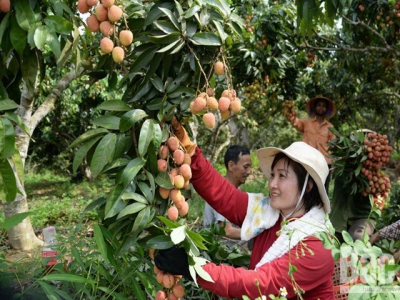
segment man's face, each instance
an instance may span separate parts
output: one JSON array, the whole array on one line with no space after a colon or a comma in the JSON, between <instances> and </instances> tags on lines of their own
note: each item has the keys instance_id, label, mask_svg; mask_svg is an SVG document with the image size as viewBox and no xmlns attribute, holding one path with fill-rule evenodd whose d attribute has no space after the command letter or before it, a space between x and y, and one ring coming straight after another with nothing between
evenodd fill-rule
<instances>
[{"instance_id":1,"label":"man's face","mask_svg":"<svg viewBox=\"0 0 400 300\"><path fill-rule=\"evenodd\" d=\"M319 116L325 116L327 112L327 105L325 101L321 100L319 100L316 105L315 108L315 114Z\"/></svg>"},{"instance_id":2,"label":"man's face","mask_svg":"<svg viewBox=\"0 0 400 300\"><path fill-rule=\"evenodd\" d=\"M251 173L252 169L252 167L251 169L252 163L250 155L246 154L247 155L240 155L239 158L238 162L236 164L232 161L229 162L229 169L232 173L236 181L240 184L244 184L247 178Z\"/></svg>"}]
</instances>

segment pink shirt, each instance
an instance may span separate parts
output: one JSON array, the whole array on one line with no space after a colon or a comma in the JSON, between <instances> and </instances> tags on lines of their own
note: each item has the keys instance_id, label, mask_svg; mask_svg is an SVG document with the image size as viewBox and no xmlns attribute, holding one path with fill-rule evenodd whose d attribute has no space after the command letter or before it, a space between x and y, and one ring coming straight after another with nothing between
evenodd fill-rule
<instances>
[{"instance_id":1,"label":"pink shirt","mask_svg":"<svg viewBox=\"0 0 400 300\"><path fill-rule=\"evenodd\" d=\"M288 294L287 299L296 299L296 295L293 289L291 278L288 274L290 263L298 269L293 274L296 282L305 292L304 299L317 299L326 300L334 299L332 277L334 270L334 261L330 250L324 248L321 241L313 236L308 238L281 257L254 270L255 266L261 259L265 253L277 238L276 232L280 230L280 220L278 220L273 227L265 230L255 237L249 269L232 267L227 265L217 265L213 263L206 264L203 268L208 272L215 282L211 283L198 277L198 282L203 288L211 291L217 295L228 298L241 298L245 295L253 299L261 296L260 291L266 296L271 294L278 295L280 288L286 287ZM248 199L248 194L235 188L222 177L201 154L201 150L197 148L192 158L191 166L193 175L191 181L197 192L215 209L233 223L241 226L246 214ZM254 283L257 279L259 287Z\"/></svg>"}]
</instances>

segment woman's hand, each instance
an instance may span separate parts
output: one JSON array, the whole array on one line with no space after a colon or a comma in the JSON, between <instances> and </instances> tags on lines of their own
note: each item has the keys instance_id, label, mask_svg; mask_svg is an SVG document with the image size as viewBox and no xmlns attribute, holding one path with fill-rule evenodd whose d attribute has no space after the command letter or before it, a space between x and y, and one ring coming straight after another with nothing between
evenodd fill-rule
<instances>
[{"instance_id":1,"label":"woman's hand","mask_svg":"<svg viewBox=\"0 0 400 300\"><path fill-rule=\"evenodd\" d=\"M197 147L196 143L192 142L189 137L185 129L184 128L176 118L177 117L173 117L171 121L171 125L173 130L173 132L175 135L179 140L181 144L185 149L187 153L191 156L195 153L196 145Z\"/></svg>"},{"instance_id":2,"label":"woman's hand","mask_svg":"<svg viewBox=\"0 0 400 300\"><path fill-rule=\"evenodd\" d=\"M193 280L190 274L189 268L188 257L184 249L177 246L174 246L170 248L163 250L159 250L156 256L154 261L157 268L163 271L173 275L181 275L189 279L189 280Z\"/></svg>"}]
</instances>

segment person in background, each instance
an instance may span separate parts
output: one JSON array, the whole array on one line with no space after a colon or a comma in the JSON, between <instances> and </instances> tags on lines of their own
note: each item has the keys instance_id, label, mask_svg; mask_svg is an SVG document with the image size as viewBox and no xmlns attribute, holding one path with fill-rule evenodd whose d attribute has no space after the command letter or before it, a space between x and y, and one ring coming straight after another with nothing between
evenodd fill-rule
<instances>
[{"instance_id":1,"label":"person in background","mask_svg":"<svg viewBox=\"0 0 400 300\"><path fill-rule=\"evenodd\" d=\"M192 172L191 183L200 196L231 222L241 227L241 239L246 240L254 239L254 246L251 253L249 269L207 262L201 268L211 276L212 282L199 277L195 278L200 286L218 296L229 298L242 298L244 294L251 299L272 294L284 296L288 299L298 299L299 292L304 299L334 300L333 284L334 262L331 251L323 246L322 242L316 235L322 232L327 235L330 225L328 215L330 211L330 202L324 186L329 170L324 156L316 149L303 142L296 142L284 149L270 147L259 149L257 153L261 169L268 179L269 197L259 193L247 193L236 188L215 170L209 161L203 157L202 152L190 139L181 124L174 117L171 124L175 134L192 158L191 166ZM155 258L155 264L161 271L191 279L188 258L185 249L175 246L164 250L159 250Z\"/></svg>"},{"instance_id":2,"label":"person in background","mask_svg":"<svg viewBox=\"0 0 400 300\"><path fill-rule=\"evenodd\" d=\"M252 163L249 149L240 145L232 145L227 150L224 157L224 164L226 168L226 180L236 188L245 183L246 180L251 173L251 169ZM207 228L216 223L225 230L225 237L229 239L238 240L241 238L240 227L237 226L231 223L224 217L213 209L207 202L205 205L203 219L203 226ZM227 240L227 245L233 246L235 243L230 240Z\"/></svg>"},{"instance_id":3,"label":"person in background","mask_svg":"<svg viewBox=\"0 0 400 300\"><path fill-rule=\"evenodd\" d=\"M330 170L332 161L329 157L329 147L328 143L335 138L335 135L328 129L333 126L328 120L333 117L336 112L336 107L333 101L322 95L317 95L307 101L306 108L309 118L303 119L298 118L296 112L288 121L299 131L303 134L302 140L306 143L320 151L323 154ZM330 173L326 178L325 186L328 193L330 178Z\"/></svg>"},{"instance_id":4,"label":"person in background","mask_svg":"<svg viewBox=\"0 0 400 300\"><path fill-rule=\"evenodd\" d=\"M379 230L372 235L369 240L371 244L377 243L379 241L383 239L392 240L400 240L400 220L397 221ZM395 262L399 262L400 258L400 251L398 251L393 253L394 258Z\"/></svg>"}]
</instances>

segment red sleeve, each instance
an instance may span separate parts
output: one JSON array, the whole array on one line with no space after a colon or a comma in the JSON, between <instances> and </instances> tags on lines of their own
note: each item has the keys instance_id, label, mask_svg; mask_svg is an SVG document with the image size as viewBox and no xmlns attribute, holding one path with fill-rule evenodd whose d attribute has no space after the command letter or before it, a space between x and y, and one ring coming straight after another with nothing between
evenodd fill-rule
<instances>
[{"instance_id":1,"label":"red sleeve","mask_svg":"<svg viewBox=\"0 0 400 300\"><path fill-rule=\"evenodd\" d=\"M192 157L191 170L192 168L192 175L191 182L197 193L215 209L219 213L228 219L232 223L241 226L247 212L248 198L248 194L238 189L237 189L213 168L210 162L204 158L200 149L197 147L195 153Z\"/></svg>"},{"instance_id":2,"label":"red sleeve","mask_svg":"<svg viewBox=\"0 0 400 300\"><path fill-rule=\"evenodd\" d=\"M270 263L264 264L255 271L223 265L218 266L213 263L209 263L204 266L204 270L208 272L215 282L211 283L198 277L198 283L205 289L209 290L215 294L224 297L242 299L243 294L252 299L260 297L260 292L267 297L271 294L276 296L281 288L285 287L288 293L287 298L296 297L290 276L288 275L290 262L298 269L293 274L297 287L305 290L305 299L333 299L333 287L332 276L334 269L334 263L331 252L323 247L321 241L311 236L309 239L300 243L288 253ZM258 288L255 283L257 280L259 284Z\"/></svg>"}]
</instances>

